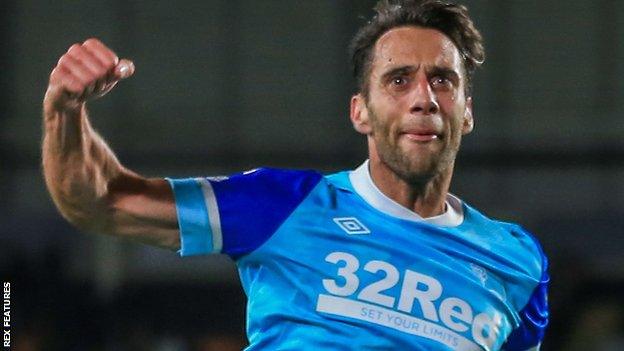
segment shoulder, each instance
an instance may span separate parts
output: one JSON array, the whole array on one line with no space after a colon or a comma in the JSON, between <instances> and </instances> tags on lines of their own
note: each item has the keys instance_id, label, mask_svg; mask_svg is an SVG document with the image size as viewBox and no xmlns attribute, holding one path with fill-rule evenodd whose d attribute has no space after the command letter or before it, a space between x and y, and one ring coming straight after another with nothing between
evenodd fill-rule
<instances>
[{"instance_id":1,"label":"shoulder","mask_svg":"<svg viewBox=\"0 0 624 351\"><path fill-rule=\"evenodd\" d=\"M228 176L208 177L207 180L214 184L225 184L244 185L251 184L260 186L280 184L294 186L294 187L307 184L307 182L317 182L324 176L316 170L282 169L265 167L261 167L234 174Z\"/></svg>"},{"instance_id":2,"label":"shoulder","mask_svg":"<svg viewBox=\"0 0 624 351\"><path fill-rule=\"evenodd\" d=\"M491 244L504 256L517 264L525 270L525 273L539 281L540 278L547 269L547 259L545 254L539 241L534 234L522 226L516 223L490 218L474 208L464 203L464 209L466 220L470 225L485 231L485 235L489 237Z\"/></svg>"},{"instance_id":3,"label":"shoulder","mask_svg":"<svg viewBox=\"0 0 624 351\"><path fill-rule=\"evenodd\" d=\"M508 288L508 299L517 310L517 320L513 321L514 326L502 349L512 351L529 350L538 350L549 322L548 289L550 278L548 271L548 260L537 238L529 231L518 224L504 221L489 219L483 216L493 226L499 228L504 235L504 245L509 247L504 257L516 266L514 278Z\"/></svg>"},{"instance_id":4,"label":"shoulder","mask_svg":"<svg viewBox=\"0 0 624 351\"><path fill-rule=\"evenodd\" d=\"M312 170L300 170L267 168L263 167L222 177L213 177L205 178L217 196L229 194L230 195L238 194L248 198L269 198L289 202L289 200L299 200L307 195L319 182L323 177L319 172ZM237 200L235 196L232 200Z\"/></svg>"},{"instance_id":5,"label":"shoulder","mask_svg":"<svg viewBox=\"0 0 624 351\"><path fill-rule=\"evenodd\" d=\"M517 242L541 264L540 271L541 273L547 269L547 259L543 249L537 237L531 232L522 226L516 223L497 220L492 220L509 233L509 237Z\"/></svg>"},{"instance_id":6,"label":"shoulder","mask_svg":"<svg viewBox=\"0 0 624 351\"><path fill-rule=\"evenodd\" d=\"M213 178L206 178L219 206L219 212L223 216L231 213L233 221L240 221L245 212L250 217L250 221L254 217L260 219L270 217L281 220L289 215L317 186L324 178L319 172L312 170L301 170L266 168L258 168L252 170L239 173L227 177Z\"/></svg>"}]
</instances>

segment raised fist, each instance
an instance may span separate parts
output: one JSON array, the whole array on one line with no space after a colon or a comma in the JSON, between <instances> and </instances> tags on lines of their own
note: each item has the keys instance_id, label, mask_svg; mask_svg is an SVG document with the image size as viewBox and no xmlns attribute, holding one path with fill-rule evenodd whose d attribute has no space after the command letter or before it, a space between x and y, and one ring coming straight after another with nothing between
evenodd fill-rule
<instances>
[{"instance_id":1,"label":"raised fist","mask_svg":"<svg viewBox=\"0 0 624 351\"><path fill-rule=\"evenodd\" d=\"M103 96L115 86L117 82L130 76L134 73L134 65L131 60L124 59L120 60L116 54L97 39L91 38L80 44L73 44L59 60L56 66L51 72L49 84L44 101L45 107L52 107L61 108L77 106L91 98L95 98Z\"/></svg>"}]
</instances>

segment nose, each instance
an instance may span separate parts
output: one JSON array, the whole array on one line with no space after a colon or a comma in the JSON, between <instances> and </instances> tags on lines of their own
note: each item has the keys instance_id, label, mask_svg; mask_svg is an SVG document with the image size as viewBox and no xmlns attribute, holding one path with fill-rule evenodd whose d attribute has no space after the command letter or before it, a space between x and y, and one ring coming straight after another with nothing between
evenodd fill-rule
<instances>
[{"instance_id":1,"label":"nose","mask_svg":"<svg viewBox=\"0 0 624 351\"><path fill-rule=\"evenodd\" d=\"M416 86L413 92L412 102L410 112L416 114L423 114L427 115L432 114L436 114L439 110L439 105L437 101L436 97L428 80L426 77L418 77Z\"/></svg>"}]
</instances>

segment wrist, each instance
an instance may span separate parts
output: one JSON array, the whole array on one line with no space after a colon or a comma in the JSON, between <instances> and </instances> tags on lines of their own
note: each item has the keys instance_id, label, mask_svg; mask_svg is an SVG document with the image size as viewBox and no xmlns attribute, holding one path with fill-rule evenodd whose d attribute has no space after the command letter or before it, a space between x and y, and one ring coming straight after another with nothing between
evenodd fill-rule
<instances>
[{"instance_id":1,"label":"wrist","mask_svg":"<svg viewBox=\"0 0 624 351\"><path fill-rule=\"evenodd\" d=\"M44 113L46 119L51 118L60 114L72 116L73 115L79 116L85 107L85 102L79 99L72 97L64 91L60 91L60 89L49 88L46 92L43 103Z\"/></svg>"}]
</instances>

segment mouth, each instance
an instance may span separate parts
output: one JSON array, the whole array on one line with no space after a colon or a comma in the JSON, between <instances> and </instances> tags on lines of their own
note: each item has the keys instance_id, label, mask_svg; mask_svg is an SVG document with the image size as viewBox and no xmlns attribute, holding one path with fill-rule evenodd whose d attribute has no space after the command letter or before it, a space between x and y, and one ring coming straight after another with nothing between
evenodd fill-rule
<instances>
[{"instance_id":1,"label":"mouth","mask_svg":"<svg viewBox=\"0 0 624 351\"><path fill-rule=\"evenodd\" d=\"M408 130L401 133L401 135L404 135L408 140L418 142L429 142L441 139L442 135L433 130L425 129L419 129L417 130Z\"/></svg>"},{"instance_id":2,"label":"mouth","mask_svg":"<svg viewBox=\"0 0 624 351\"><path fill-rule=\"evenodd\" d=\"M402 134L404 135L410 140L420 142L427 142L435 140L439 138L440 137L436 134L424 134L416 133L418 134L412 133L406 133Z\"/></svg>"}]
</instances>

